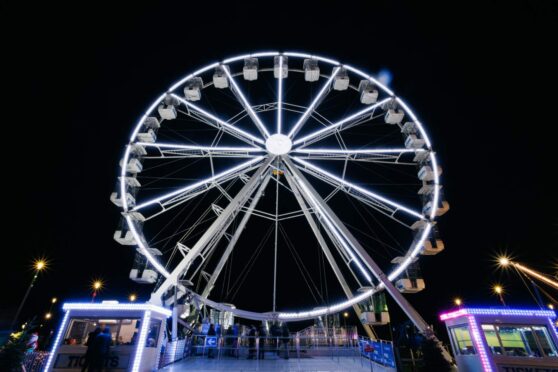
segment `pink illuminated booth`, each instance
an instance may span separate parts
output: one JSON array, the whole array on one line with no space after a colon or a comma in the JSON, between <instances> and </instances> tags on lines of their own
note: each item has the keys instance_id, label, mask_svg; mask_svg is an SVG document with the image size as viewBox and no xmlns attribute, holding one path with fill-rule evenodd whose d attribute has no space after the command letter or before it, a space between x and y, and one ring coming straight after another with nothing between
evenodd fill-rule
<instances>
[{"instance_id":1,"label":"pink illuminated booth","mask_svg":"<svg viewBox=\"0 0 558 372\"><path fill-rule=\"evenodd\" d=\"M475 372L479 371L490 372L558 372L558 336L553 320L557 317L553 310L535 310L500 308L461 308L454 311L444 313L440 315L440 320L445 322L451 343L452 349L460 372Z\"/></svg>"},{"instance_id":2,"label":"pink illuminated booth","mask_svg":"<svg viewBox=\"0 0 558 372\"><path fill-rule=\"evenodd\" d=\"M86 345L89 336L98 326L102 329L109 326L112 340L109 357L104 361L104 370L142 372L157 370L162 345L165 341L164 333L166 326L166 320L171 314L170 310L149 304L124 303L120 304L115 301L99 303L67 303L63 304L64 316L55 338L50 355L44 370L65 372L80 371L86 363L85 359Z\"/></svg>"}]
</instances>

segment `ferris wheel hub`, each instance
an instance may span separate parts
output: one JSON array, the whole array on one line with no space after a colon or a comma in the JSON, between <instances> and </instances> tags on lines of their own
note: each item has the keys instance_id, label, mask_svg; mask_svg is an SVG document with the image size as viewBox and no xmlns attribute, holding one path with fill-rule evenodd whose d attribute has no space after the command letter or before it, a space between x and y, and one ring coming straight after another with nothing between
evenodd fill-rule
<instances>
[{"instance_id":1,"label":"ferris wheel hub","mask_svg":"<svg viewBox=\"0 0 558 372\"><path fill-rule=\"evenodd\" d=\"M266 142L266 148L269 153L275 155L282 155L286 154L290 151L292 147L292 143L291 139L287 136L282 134L274 134L269 137Z\"/></svg>"}]
</instances>

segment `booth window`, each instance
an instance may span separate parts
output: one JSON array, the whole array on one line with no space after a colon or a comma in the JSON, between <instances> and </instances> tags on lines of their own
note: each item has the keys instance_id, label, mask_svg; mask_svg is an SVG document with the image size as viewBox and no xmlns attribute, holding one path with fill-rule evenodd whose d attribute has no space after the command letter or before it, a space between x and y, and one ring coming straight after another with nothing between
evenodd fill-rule
<instances>
[{"instance_id":1,"label":"booth window","mask_svg":"<svg viewBox=\"0 0 558 372\"><path fill-rule=\"evenodd\" d=\"M556 349L549 336L547 328L543 326L515 325L502 325L496 326L492 324L482 324L482 329L489 348L494 355L501 355L523 357L541 357L546 356L553 357L557 356Z\"/></svg>"},{"instance_id":2,"label":"booth window","mask_svg":"<svg viewBox=\"0 0 558 372\"><path fill-rule=\"evenodd\" d=\"M503 350L500 342L499 337L494 326L489 324L483 324L482 327L488 346L492 353L498 355L503 355Z\"/></svg>"},{"instance_id":3,"label":"booth window","mask_svg":"<svg viewBox=\"0 0 558 372\"><path fill-rule=\"evenodd\" d=\"M554 357L558 357L558 353L557 352L556 347L553 343L551 337L549 336L548 329L544 326L532 326L533 329L538 340L545 355Z\"/></svg>"},{"instance_id":4,"label":"booth window","mask_svg":"<svg viewBox=\"0 0 558 372\"><path fill-rule=\"evenodd\" d=\"M103 330L107 326L110 328L112 341L113 345L134 345L138 336L139 319L129 319L115 318L111 319L101 318L87 318L72 318L64 339L64 344L71 345L87 345L89 334L99 327Z\"/></svg>"},{"instance_id":5,"label":"booth window","mask_svg":"<svg viewBox=\"0 0 558 372\"><path fill-rule=\"evenodd\" d=\"M456 346L456 350L458 350L459 354L464 355L468 355L475 354L475 351L471 337L468 325L461 325L454 327L450 328L453 341Z\"/></svg>"}]
</instances>

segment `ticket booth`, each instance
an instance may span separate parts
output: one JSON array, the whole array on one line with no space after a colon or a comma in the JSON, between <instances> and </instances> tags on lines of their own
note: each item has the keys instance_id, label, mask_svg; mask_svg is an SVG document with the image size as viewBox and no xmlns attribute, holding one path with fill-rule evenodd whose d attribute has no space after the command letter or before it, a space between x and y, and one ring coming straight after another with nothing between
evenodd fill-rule
<instances>
[{"instance_id":1,"label":"ticket booth","mask_svg":"<svg viewBox=\"0 0 558 372\"><path fill-rule=\"evenodd\" d=\"M554 322L556 315L553 310L536 310L501 308L461 308L440 315L440 320L445 322L451 343L452 349L460 372L474 372L478 371L491 372L512 372L543 371L554 372L558 371L558 336Z\"/></svg>"},{"instance_id":2,"label":"ticket booth","mask_svg":"<svg viewBox=\"0 0 558 372\"><path fill-rule=\"evenodd\" d=\"M61 324L56 336L44 371L54 371L67 372L80 371L86 362L85 353L87 349L86 343L96 328L108 331L112 340L109 355L103 362L106 369L112 371L120 371L145 372L157 369L162 345L165 340L166 319L171 315L171 310L149 304L121 303L114 302L97 303L66 303L62 306L65 313Z\"/></svg>"}]
</instances>

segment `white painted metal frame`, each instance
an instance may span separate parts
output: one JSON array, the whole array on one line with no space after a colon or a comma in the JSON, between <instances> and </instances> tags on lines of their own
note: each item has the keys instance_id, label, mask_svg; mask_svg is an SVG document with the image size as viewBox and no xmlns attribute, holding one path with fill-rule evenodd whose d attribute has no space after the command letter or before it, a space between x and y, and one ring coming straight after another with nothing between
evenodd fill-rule
<instances>
[{"instance_id":1,"label":"white painted metal frame","mask_svg":"<svg viewBox=\"0 0 558 372\"><path fill-rule=\"evenodd\" d=\"M283 101L283 79L281 73L277 83L277 102L258 106L252 106L234 78L237 74L231 72L228 66L249 57L268 58L281 56L278 61L283 62L283 56L294 58L310 58L332 66L331 74L309 106L299 109L302 114L286 136L292 140L293 146L291 153L282 156L279 160L288 166L287 180L301 207L301 214L309 221L310 213L316 214L329 236L359 270L359 275L371 283L373 275L381 282L368 291L352 296L348 300L317 310L290 312L258 313L234 308L208 299L211 286L207 286L202 295L192 293L199 301L218 309L231 311L238 316L254 319L264 319L301 320L340 311L365 299L376 291L387 288L392 294L390 282L399 276L416 257L429 233L436 214L439 196L439 179L437 161L429 139L421 123L405 102L375 78L355 68L324 57L292 52L264 52L233 57L207 66L185 77L170 87L168 91L157 98L137 123L124 154L121 171L120 193L125 196L128 186L124 180L127 175L126 166L132 157L132 146L136 144L157 149L161 158L186 157L242 157L250 160L224 172L136 205L129 205L126 198L122 198L122 208L127 222L140 250L165 279L153 294L151 301L160 305L162 296L184 276L195 258L213 247L239 212L245 213L242 222L246 224L250 215L259 213L255 208L255 204L270 178L264 176L275 157L272 153L266 156L264 146L270 135L268 128L259 118L257 112L264 110L277 110L276 133L284 132L282 110L296 111L295 106ZM175 206L227 181L240 174L245 174L257 168L255 173L178 265L169 272L161 262L151 255L145 239L129 213L156 204L163 208L163 213ZM389 275L384 274L340 221L302 175L301 170L309 173L345 192L393 217L396 213L401 212L426 221L426 227L410 248L401 263ZM313 159L379 161L397 163L403 153L427 151L434 174L432 203L434 207L427 216L331 173L307 161ZM333 135L338 136L346 128L356 125L363 125L376 115L375 111L390 100L394 102L405 111L408 120L413 121L426 144L424 149L387 148L383 149L346 149L306 148L311 144ZM139 143L136 138L147 118L168 95L174 97L187 109L187 114L225 134L230 135L246 143L249 147L198 146L181 144L157 143ZM316 110L331 89L332 81L342 67L360 79L368 79L386 96L377 102L336 122L328 122ZM178 95L182 86L190 79L211 71L221 65L230 83L230 87L245 112L227 121ZM298 139L297 134L311 116L326 126ZM245 115L249 116L260 133L259 137L233 125ZM412 309L405 310L421 329L429 328ZM214 271L212 279L218 277L221 268ZM226 251L234 250L233 238ZM277 221L281 217L277 214L269 216ZM256 192L249 207L244 206Z\"/></svg>"}]
</instances>

